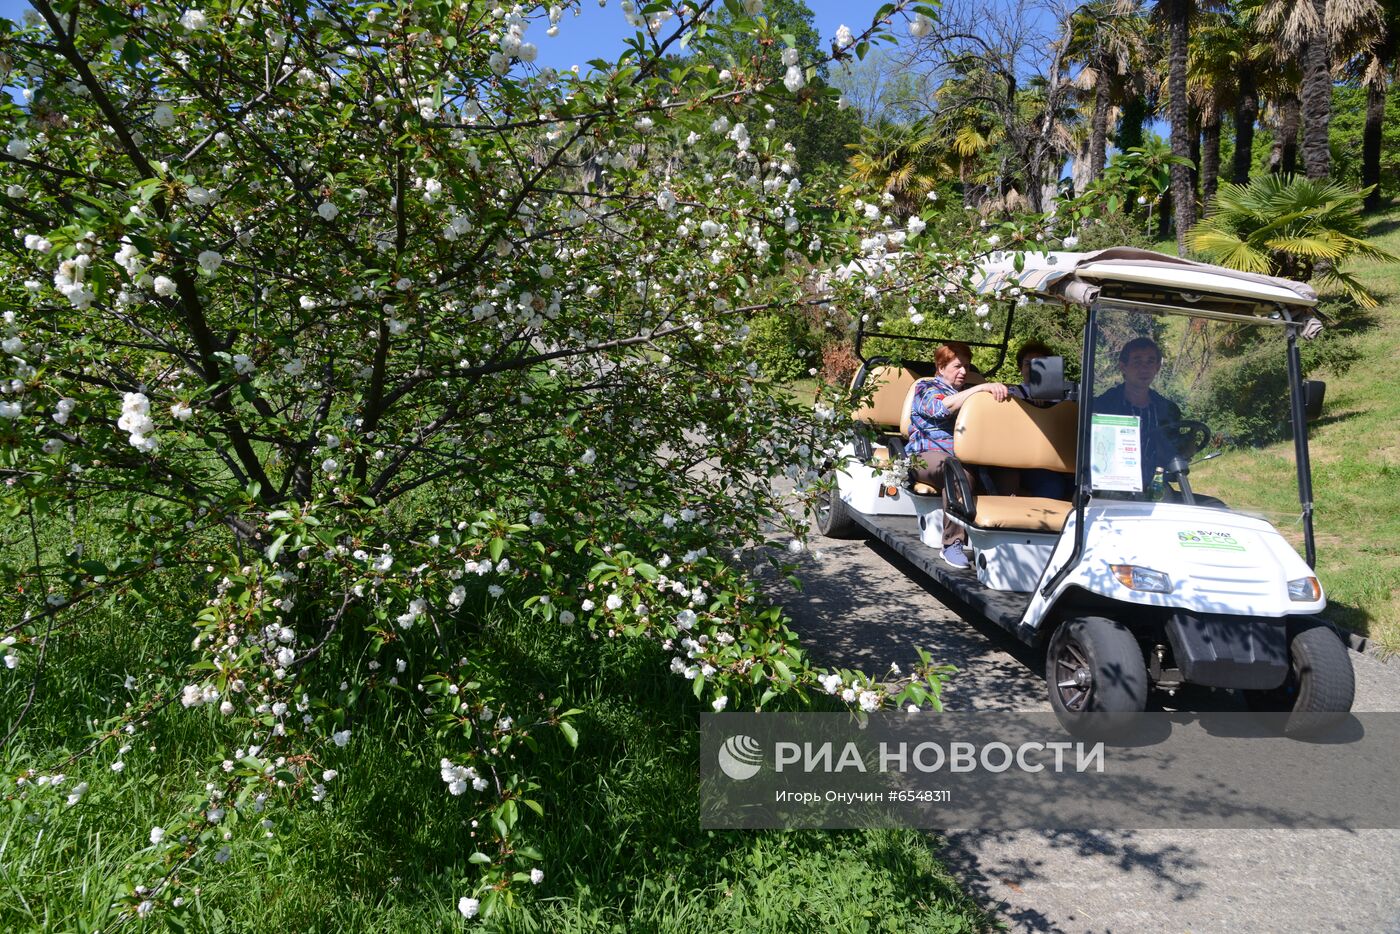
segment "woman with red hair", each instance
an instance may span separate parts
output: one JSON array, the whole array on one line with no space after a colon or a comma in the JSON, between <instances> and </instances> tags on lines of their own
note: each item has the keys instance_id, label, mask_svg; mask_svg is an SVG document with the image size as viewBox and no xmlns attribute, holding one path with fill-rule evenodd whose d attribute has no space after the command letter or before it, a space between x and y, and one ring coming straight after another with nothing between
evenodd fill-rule
<instances>
[{"instance_id":1,"label":"woman with red hair","mask_svg":"<svg viewBox=\"0 0 1400 934\"><path fill-rule=\"evenodd\" d=\"M967 398L978 392L989 392L1000 402L1010 397L1008 387L1003 383L982 382L968 386L968 375L976 372L971 365L971 349L965 342L949 341L939 346L935 354L936 375L917 384L911 407L911 427L906 452L909 456L914 480L941 489L943 463L953 452L953 430L957 413ZM970 567L964 549L967 538L965 529L947 518L946 496L941 557L951 566L961 569Z\"/></svg>"}]
</instances>

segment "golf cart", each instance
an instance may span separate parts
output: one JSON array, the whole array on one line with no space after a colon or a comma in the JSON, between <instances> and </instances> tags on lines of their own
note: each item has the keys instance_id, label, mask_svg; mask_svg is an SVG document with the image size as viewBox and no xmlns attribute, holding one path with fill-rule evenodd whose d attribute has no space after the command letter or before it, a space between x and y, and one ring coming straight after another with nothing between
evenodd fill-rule
<instances>
[{"instance_id":1,"label":"golf cart","mask_svg":"<svg viewBox=\"0 0 1400 934\"><path fill-rule=\"evenodd\" d=\"M1298 341L1320 328L1311 287L1133 249L996 256L979 271L977 289L1007 315L1000 340L968 341L996 360L985 368L992 379L1005 361L1016 306L1062 316L1073 305L1085 319L1076 383L1067 381L1065 357L1032 360L1025 400L976 392L959 409L941 488L912 482L905 453L916 383L935 374L935 364L865 354L874 338L932 344L940 340L858 330L856 351L862 365L853 382L857 431L832 464L833 488L816 515L817 530L830 537L874 535L987 619L1031 645L1044 645L1050 705L1066 728L1085 733L1143 710L1153 688L1173 694L1188 684L1238 690L1252 709L1290 713L1289 732L1319 729L1349 712L1355 684L1348 649L1318 616L1326 601L1316 576L1306 419L1320 411L1323 385L1303 378ZM1112 406L1125 343L1144 340L1169 360L1154 391L1175 414L1169 420ZM940 558L945 514L966 530L970 568L957 568ZM1065 499L1028 495L1017 479L1032 470L1062 475ZM1293 464L1271 446L1292 434ZM1304 548L1302 558L1280 528Z\"/></svg>"}]
</instances>

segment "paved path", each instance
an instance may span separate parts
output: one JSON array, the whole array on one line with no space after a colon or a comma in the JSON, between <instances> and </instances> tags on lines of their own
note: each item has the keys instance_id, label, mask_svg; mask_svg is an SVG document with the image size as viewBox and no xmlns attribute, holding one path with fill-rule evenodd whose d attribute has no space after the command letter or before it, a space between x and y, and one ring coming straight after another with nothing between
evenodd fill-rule
<instances>
[{"instance_id":1,"label":"paved path","mask_svg":"<svg viewBox=\"0 0 1400 934\"><path fill-rule=\"evenodd\" d=\"M944 858L970 891L997 912L1011 931L1122 932L1269 932L1372 931L1400 933L1400 831L1153 831L958 832L948 836ZM813 545L823 557L803 557L801 592L775 581L770 590L792 613L796 630L821 662L880 674L893 662L908 670L917 644L962 670L947 686L945 702L949 709L1048 710L1040 656L994 626L964 621L955 604L941 602L937 587L925 588L900 557L882 546L862 541L837 542L814 536ZM1400 665L1353 653L1358 685L1357 711L1400 711ZM1194 709L1215 706L1208 691L1191 697Z\"/></svg>"}]
</instances>

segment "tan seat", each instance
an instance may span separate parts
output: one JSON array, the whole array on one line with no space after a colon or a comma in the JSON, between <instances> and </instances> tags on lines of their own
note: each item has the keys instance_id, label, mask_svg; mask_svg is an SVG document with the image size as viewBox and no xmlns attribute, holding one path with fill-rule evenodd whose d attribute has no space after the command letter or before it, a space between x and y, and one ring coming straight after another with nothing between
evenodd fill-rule
<instances>
[{"instance_id":1,"label":"tan seat","mask_svg":"<svg viewBox=\"0 0 1400 934\"><path fill-rule=\"evenodd\" d=\"M1069 501L1035 497L1009 496L977 496L976 513L973 524L979 528L992 529L1009 529L1058 533L1062 530L1072 505Z\"/></svg>"},{"instance_id":2,"label":"tan seat","mask_svg":"<svg viewBox=\"0 0 1400 934\"><path fill-rule=\"evenodd\" d=\"M892 366L876 366L871 369L865 382L865 386L874 388L870 402L852 412L853 420L883 428L894 429L901 424L902 407L910 388L916 380L916 376L904 368Z\"/></svg>"},{"instance_id":3,"label":"tan seat","mask_svg":"<svg viewBox=\"0 0 1400 934\"><path fill-rule=\"evenodd\" d=\"M1044 409L1014 398L999 403L988 393L979 393L968 398L959 411L954 430L954 455L964 464L1021 469L1041 469L1073 474L1078 426L1078 405L1067 401ZM973 523L977 528L1061 532L1072 504L1068 501L1022 496L977 495Z\"/></svg>"}]
</instances>

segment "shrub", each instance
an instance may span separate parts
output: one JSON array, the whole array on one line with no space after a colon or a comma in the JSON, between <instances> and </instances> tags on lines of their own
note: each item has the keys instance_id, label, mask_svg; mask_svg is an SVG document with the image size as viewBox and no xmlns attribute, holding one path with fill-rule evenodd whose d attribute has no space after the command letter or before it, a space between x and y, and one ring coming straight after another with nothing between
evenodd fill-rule
<instances>
[{"instance_id":1,"label":"shrub","mask_svg":"<svg viewBox=\"0 0 1400 934\"><path fill-rule=\"evenodd\" d=\"M750 331L747 342L748 351L757 362L765 375L780 381L789 381L807 377L810 370L818 365L821 355L819 338L808 329L808 322L804 316L787 311L756 316L749 323Z\"/></svg>"}]
</instances>

